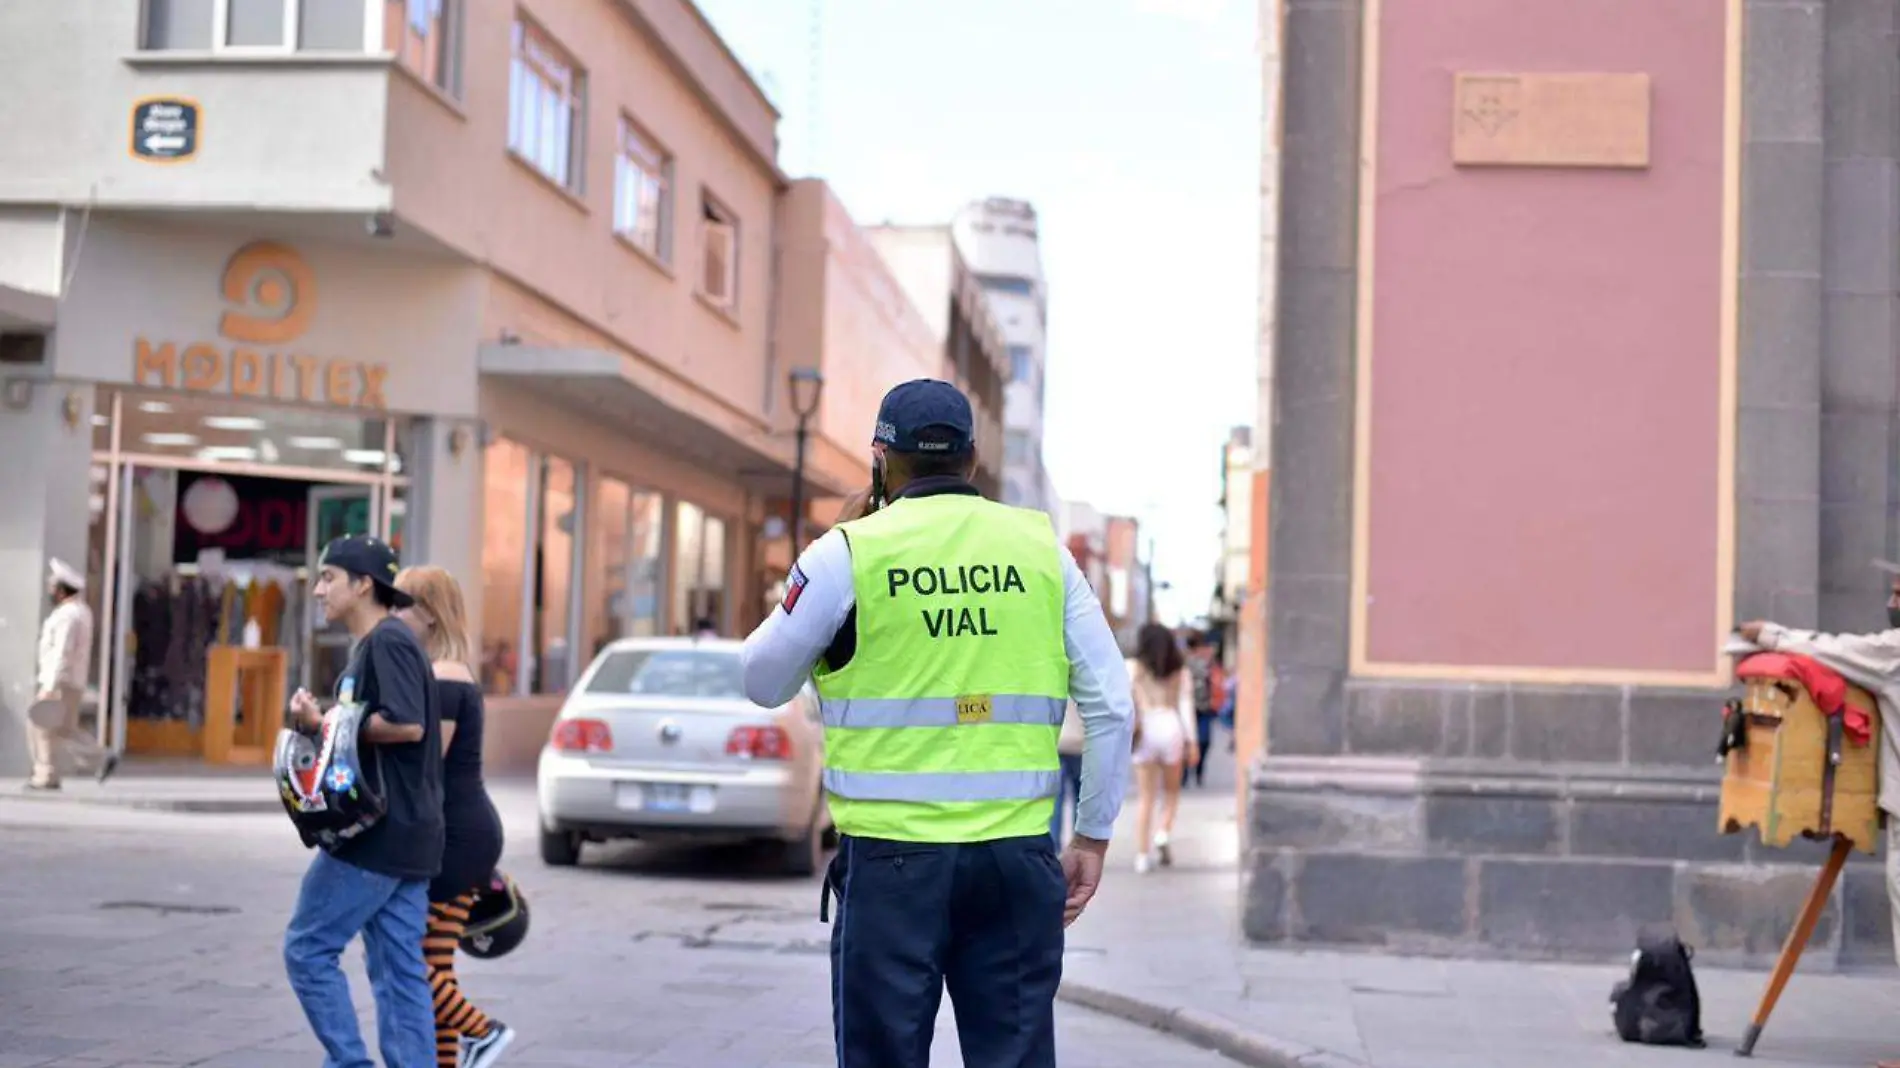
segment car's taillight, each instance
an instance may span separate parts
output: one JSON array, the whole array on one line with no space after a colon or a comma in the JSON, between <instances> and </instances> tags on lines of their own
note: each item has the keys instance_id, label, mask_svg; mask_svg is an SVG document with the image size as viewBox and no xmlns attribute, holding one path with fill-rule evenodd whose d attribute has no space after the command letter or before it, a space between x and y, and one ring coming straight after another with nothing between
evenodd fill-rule
<instances>
[{"instance_id":1,"label":"car's taillight","mask_svg":"<svg viewBox=\"0 0 1900 1068\"><path fill-rule=\"evenodd\" d=\"M752 759L786 760L792 758L792 746L790 736L782 729L775 726L746 726L736 728L729 734L726 746L726 754Z\"/></svg>"},{"instance_id":2,"label":"car's taillight","mask_svg":"<svg viewBox=\"0 0 1900 1068\"><path fill-rule=\"evenodd\" d=\"M554 726L550 741L553 749L566 752L607 752L613 749L612 733L607 724L598 720L581 718L560 720Z\"/></svg>"}]
</instances>

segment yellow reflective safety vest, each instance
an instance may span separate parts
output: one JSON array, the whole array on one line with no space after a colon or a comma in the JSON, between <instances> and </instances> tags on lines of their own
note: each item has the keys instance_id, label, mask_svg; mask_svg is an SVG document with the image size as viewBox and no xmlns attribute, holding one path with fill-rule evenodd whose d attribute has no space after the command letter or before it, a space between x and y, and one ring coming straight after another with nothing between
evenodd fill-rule
<instances>
[{"instance_id":1,"label":"yellow reflective safety vest","mask_svg":"<svg viewBox=\"0 0 1900 1068\"><path fill-rule=\"evenodd\" d=\"M825 744L823 780L835 826L844 835L934 843L972 842L1047 833L1059 787L1057 740L1068 698L1069 666L1064 639L1065 590L1058 543L1048 516L966 494L900 499L875 514L842 525L850 547L856 603L856 648L851 660L837 671L820 664L812 676L821 699Z\"/></svg>"}]
</instances>

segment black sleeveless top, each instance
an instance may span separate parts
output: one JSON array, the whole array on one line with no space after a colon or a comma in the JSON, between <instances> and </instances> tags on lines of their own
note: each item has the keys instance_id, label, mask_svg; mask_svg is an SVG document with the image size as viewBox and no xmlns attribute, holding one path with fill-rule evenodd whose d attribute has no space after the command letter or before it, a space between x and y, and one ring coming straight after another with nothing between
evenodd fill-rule
<instances>
[{"instance_id":1,"label":"black sleeveless top","mask_svg":"<svg viewBox=\"0 0 1900 1068\"><path fill-rule=\"evenodd\" d=\"M449 901L470 889L487 882L502 854L503 834L499 815L485 789L482 767L484 708L482 693L477 683L437 678L436 685L442 722L456 725L442 763L445 848L441 873L432 883L429 896L435 901Z\"/></svg>"},{"instance_id":2,"label":"black sleeveless top","mask_svg":"<svg viewBox=\"0 0 1900 1068\"><path fill-rule=\"evenodd\" d=\"M456 808L486 802L486 797L482 769L482 753L484 730L484 708L482 694L476 684L458 680L436 680L442 721L455 723L456 727L443 761L444 807L446 813Z\"/></svg>"}]
</instances>

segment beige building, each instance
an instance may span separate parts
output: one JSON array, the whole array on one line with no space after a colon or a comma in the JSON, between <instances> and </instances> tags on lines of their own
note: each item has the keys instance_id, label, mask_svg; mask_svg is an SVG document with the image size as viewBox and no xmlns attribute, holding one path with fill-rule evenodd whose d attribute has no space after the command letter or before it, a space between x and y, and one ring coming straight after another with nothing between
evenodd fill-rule
<instances>
[{"instance_id":1,"label":"beige building","mask_svg":"<svg viewBox=\"0 0 1900 1068\"><path fill-rule=\"evenodd\" d=\"M503 765L531 760L561 693L600 644L619 635L680 632L702 617L733 634L754 623L766 592L760 521L787 496L793 471L787 372L841 346L773 337L783 177L775 165L777 114L696 9L684 0L524 0L518 4L387 0L71 0L0 5L0 69L39 91L0 121L0 456L35 458L1 467L0 638L0 760L21 767L24 711L46 559L85 561L101 626L94 675L104 734L133 753L197 754L229 743L242 753L269 714L248 714L233 740L226 674L246 707L269 709L272 684L330 686L345 646L312 622L301 588L322 541L346 531L374 530L461 577L478 634L480 673L491 694L490 758ZM828 394L807 472L813 497L836 496L861 484L860 399L840 388Z\"/></svg>"},{"instance_id":2,"label":"beige building","mask_svg":"<svg viewBox=\"0 0 1900 1068\"><path fill-rule=\"evenodd\" d=\"M804 179L793 182L782 197L779 216L781 269L776 295L776 335L781 351L813 354L824 385L811 424L813 436L805 468L825 485L868 486L871 434L884 393L901 382L924 377L946 378L970 390L970 382L948 359L938 329L912 301L868 234L860 230L833 191L822 180ZM762 562L769 600L790 567L790 539L768 541ZM810 505L804 536L808 544L836 520L839 500L817 500ZM780 409L781 430L794 426L791 412Z\"/></svg>"},{"instance_id":3,"label":"beige building","mask_svg":"<svg viewBox=\"0 0 1900 1068\"><path fill-rule=\"evenodd\" d=\"M882 226L868 228L865 233L936 337L942 354L942 371L936 376L959 383L971 399L975 423L978 468L975 483L990 497L1000 499L1006 455L1004 426L1005 386L1010 377L1007 343L981 279L969 266L957 247L951 226Z\"/></svg>"}]
</instances>

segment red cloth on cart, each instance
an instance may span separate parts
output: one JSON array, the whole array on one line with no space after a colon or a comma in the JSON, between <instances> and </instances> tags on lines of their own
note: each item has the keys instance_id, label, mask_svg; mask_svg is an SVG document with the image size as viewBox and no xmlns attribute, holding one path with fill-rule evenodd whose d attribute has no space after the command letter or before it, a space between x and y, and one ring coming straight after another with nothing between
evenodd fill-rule
<instances>
[{"instance_id":1,"label":"red cloth on cart","mask_svg":"<svg viewBox=\"0 0 1900 1068\"><path fill-rule=\"evenodd\" d=\"M1799 682L1817 705L1826 715L1844 717L1845 734L1856 744L1865 746L1871 739L1871 720L1867 712L1847 703L1847 682L1838 672L1806 656L1773 652L1764 652L1748 656L1737 665L1736 675L1739 679L1760 678L1784 679Z\"/></svg>"}]
</instances>

